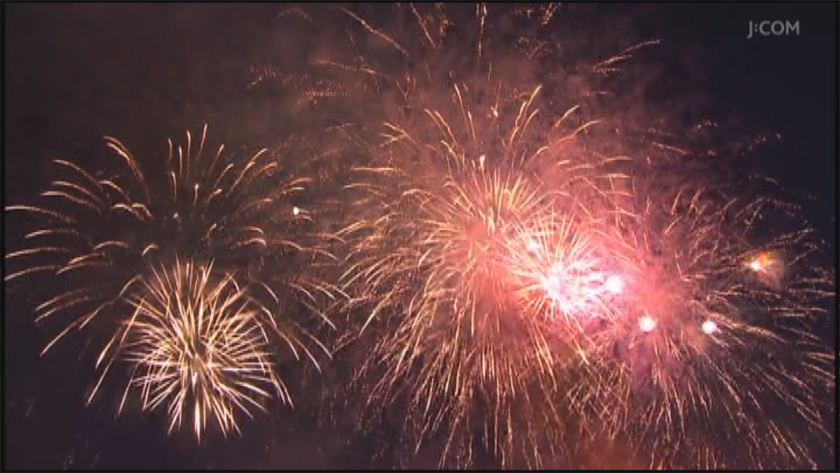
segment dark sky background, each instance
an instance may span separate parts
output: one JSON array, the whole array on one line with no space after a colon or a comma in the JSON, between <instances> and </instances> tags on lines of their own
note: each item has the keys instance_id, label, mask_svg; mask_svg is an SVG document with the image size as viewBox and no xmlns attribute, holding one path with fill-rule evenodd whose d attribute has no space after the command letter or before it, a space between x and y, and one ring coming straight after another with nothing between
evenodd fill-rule
<instances>
[{"instance_id":1,"label":"dark sky background","mask_svg":"<svg viewBox=\"0 0 840 473\"><path fill-rule=\"evenodd\" d=\"M250 64L262 55L262 42L275 25L277 5L46 5L4 4L4 196L6 204L32 201L49 181L50 160L60 157L78 161L103 152L101 135L117 136L132 149L160 150L168 138L211 121L214 140L257 141L271 132L272 109L245 91ZM687 54L702 73L686 78L686 87L701 87L710 102L734 110L751 129L778 132L783 138L765 151L763 172L778 177L786 187L815 195L821 203L804 210L827 241L834 241L835 150L837 89L837 5L670 4L655 6L602 5L584 10L588 16L626 18L639 30L662 39L665 47ZM8 293L4 312L5 464L7 468L364 468L370 466L371 439L352 439L349 432L317 426L313 415L303 411L273 413L274 421L243 422L243 437L196 444L190 435L168 437L162 418L129 413L114 419L114 397L107 393L85 409L84 398L95 379L89 361L77 357L85 341L68 342L39 360L38 354L50 333L33 326L26 289ZM799 20L799 37L746 37L749 20ZM819 461L826 468L835 461L828 452ZM3 221L9 236L14 234L15 221Z\"/></svg>"}]
</instances>

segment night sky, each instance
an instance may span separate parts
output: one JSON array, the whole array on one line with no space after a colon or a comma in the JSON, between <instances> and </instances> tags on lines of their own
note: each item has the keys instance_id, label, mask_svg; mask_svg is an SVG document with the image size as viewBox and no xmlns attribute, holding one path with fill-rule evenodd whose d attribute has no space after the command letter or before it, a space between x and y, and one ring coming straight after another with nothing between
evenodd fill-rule
<instances>
[{"instance_id":1,"label":"night sky","mask_svg":"<svg viewBox=\"0 0 840 473\"><path fill-rule=\"evenodd\" d=\"M4 4L4 204L31 202L51 179L50 161L58 157L85 163L86 156L103 156L102 134L119 137L131 149L160 150L167 138L209 122L215 142L267 143L278 119L271 107L246 90L250 68L269 55L263 42L276 27L277 5L48 5ZM595 26L605 19L622 18L646 36L658 37L670 53L690 60L691 70L674 71L671 92L689 100L697 92L716 109L733 110L747 130L779 133L783 138L762 151L763 172L779 179L784 187L814 195L819 202L802 210L826 241L835 241L836 123L837 89L837 4L770 5L668 4L657 6L602 5L578 9ZM115 419L116 392L101 393L89 408L83 404L95 378L83 337L74 337L39 359L38 353L53 332L35 327L25 285L7 292L4 309L4 466L13 469L100 468L368 468L373 464L371 443L383 441L375 438L359 439L343 429L319 426L312 411L276 409L269 418L243 422L242 438L211 438L199 446L190 434L167 436L164 417L129 412ZM748 22L765 19L799 20L799 37L747 37ZM15 220L4 216L7 252L14 248ZM826 469L835 461L830 451L816 459ZM827 323L824 334L834 333L835 325ZM826 346L834 345L833 337L826 335Z\"/></svg>"}]
</instances>

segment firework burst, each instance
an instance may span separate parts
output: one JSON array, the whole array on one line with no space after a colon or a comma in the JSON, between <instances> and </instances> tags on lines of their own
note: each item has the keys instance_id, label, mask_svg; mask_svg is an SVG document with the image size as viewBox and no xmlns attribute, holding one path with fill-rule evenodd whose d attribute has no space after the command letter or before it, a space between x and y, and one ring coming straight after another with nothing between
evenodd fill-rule
<instances>
[{"instance_id":1,"label":"firework burst","mask_svg":"<svg viewBox=\"0 0 840 473\"><path fill-rule=\"evenodd\" d=\"M446 438L441 461L472 462L481 443L506 465L519 441L529 467L542 464L536 432L551 432L558 451L572 426L585 442L607 440L633 449L649 466L741 466L807 464L806 443L773 419L762 425L757 421L774 406L785 406L817 431L816 396L825 379L824 361L807 321L813 320L826 273L799 256L809 251L807 232L793 231L772 239L777 229L753 224L761 202L698 191L720 177L713 174L725 168L728 181L737 151L730 144L709 148L707 134L718 126L710 119L680 130L669 111L654 111L634 93L645 86L614 81L636 53L657 41L626 42L617 48L610 35L576 35L574 22L556 23L565 11L559 5L523 6L501 12L491 5L468 6L398 5L384 15L361 6L312 11L300 7L284 10L281 21L316 26L322 17L346 26L309 44L305 65L256 67L253 87L271 84L295 91L295 109L332 110L364 163L352 169L350 222L340 234L350 243L343 281L351 299L348 311L371 336L358 371L371 377L367 403L380 407L403 395L410 408L404 422L418 446L425 439ZM764 363L760 354L775 354L793 341L804 348L778 362ZM714 435L715 424L723 422L730 442ZM808 367L806 376L797 375L796 363ZM632 82L648 74L627 74Z\"/></svg>"},{"instance_id":2,"label":"firework burst","mask_svg":"<svg viewBox=\"0 0 840 473\"><path fill-rule=\"evenodd\" d=\"M575 218L571 215L560 215L546 213L530 225L518 228L515 237L507 240L508 253L507 270L513 280L522 316L543 321L546 330L555 337L559 337L585 361L589 343L588 334L595 331L594 327L609 324L620 314L620 308L615 305L615 301L620 301L624 293L627 276L634 274L632 261L622 259L609 249L609 241L600 230L603 222L589 218Z\"/></svg>"},{"instance_id":3,"label":"firework burst","mask_svg":"<svg viewBox=\"0 0 840 473\"><path fill-rule=\"evenodd\" d=\"M550 356L537 325L516 315L514 293L504 265L504 241L514 222L538 208L536 194L518 182L479 172L466 182L449 175L438 189L411 188L392 196L399 198L379 219L358 221L348 227L353 233L347 236L355 243L344 279L354 305L364 306L367 313L362 329L376 325L374 347L361 369L362 373L385 371L381 381L373 384L368 400L373 406L404 394L411 406L410 426L419 441L442 428L448 438L442 455L472 462L474 425L482 424L481 414L474 411L477 402L483 402L498 418L484 428L497 429L488 437L498 439L498 444L487 446L502 457L512 447L508 427L519 391L524 402L531 375L541 378L550 374L546 369Z\"/></svg>"},{"instance_id":4,"label":"firework burst","mask_svg":"<svg viewBox=\"0 0 840 473\"><path fill-rule=\"evenodd\" d=\"M42 354L69 333L84 329L93 337L108 340L98 357L97 368L104 368L87 402L91 401L120 351L126 320L133 314L131 301L153 300L143 274L160 264L170 264L177 257L201 261L213 260L220 270L235 269L251 298L263 301L261 307L272 315L273 330L295 353L317 362L310 345L325 350L291 314L304 307L319 315L316 325L327 323L320 301L332 298L332 287L319 277L320 260L332 258L322 245L325 240L303 198L310 180L283 166L284 155L303 151L289 143L261 150L244 160L227 158L222 144L215 153L205 149L207 125L197 140L187 131L186 145L175 147L170 139L165 161L141 163L126 146L113 137L104 138L114 161L97 174L67 160L54 161L61 174L41 196L42 204L7 206L7 212L21 212L37 220L36 227L25 235L26 248L5 255L9 264L22 264L6 276L6 283L25 277L45 276L52 292L35 309L37 322L63 315L70 321L45 347ZM286 270L290 261L307 262L311 271Z\"/></svg>"},{"instance_id":5,"label":"firework burst","mask_svg":"<svg viewBox=\"0 0 840 473\"><path fill-rule=\"evenodd\" d=\"M431 21L412 8L409 27L427 31L424 44L406 50L404 41L371 25L356 12L342 11L364 35L401 59L393 65L382 54L356 52L357 64L353 67L334 58L316 60L316 67L345 75L344 83L382 92L386 105L373 114L382 124L366 121L357 127L354 144L361 144L368 165L354 167L348 190L354 201L350 222L339 234L351 244L342 281L351 298L348 311L365 314L358 328L363 332L375 325L372 346L358 373L378 380L368 385L368 404L378 407L402 399L410 405L406 431L415 441L415 451L430 437L445 436L440 463L473 464L477 448L484 448L506 465L515 453L530 466L540 465L542 455L536 445L548 436L559 435L562 416L544 395L555 382L558 335L548 328L538 306L521 307L534 282L526 280L527 263L518 258L513 244L527 238L553 239L547 222L559 215L574 215L574 228L592 226L603 208L613 209L612 199L626 192L626 157L613 155L584 137L600 123L570 99L560 115L547 112L556 104L545 99L543 87L531 77L518 81L498 72L479 42L469 67L450 68L452 61L435 62L453 54L431 35L429 21L447 23L440 9ZM579 307L565 307L566 312L584 312L598 304L583 292L566 299ZM582 287L601 277L594 268L577 268ZM488 11L478 8L475 25L483 28ZM409 66L408 57L422 57L424 67ZM619 282L606 276L602 284L614 291ZM515 50L523 65L530 62L528 51ZM551 20L547 10L541 20ZM544 251L561 252L553 246Z\"/></svg>"},{"instance_id":6,"label":"firework burst","mask_svg":"<svg viewBox=\"0 0 840 473\"><path fill-rule=\"evenodd\" d=\"M121 336L122 359L133 365L131 379L124 394L121 410L131 387L136 387L142 396L143 409L153 409L166 402L170 421L170 431L180 426L184 417L192 415L192 424L196 436L200 437L210 419L214 420L225 435L232 430L239 430L235 414L237 410L253 418L252 409L265 409L261 402L277 394L283 402L290 402L289 392L276 375L271 361L270 338L266 330L271 324L267 309L249 298L230 274L213 281L212 265L198 266L191 262L182 263L177 260L172 268L152 268L151 274L142 279L143 290L135 293L129 301L134 311Z\"/></svg>"},{"instance_id":7,"label":"firework burst","mask_svg":"<svg viewBox=\"0 0 840 473\"><path fill-rule=\"evenodd\" d=\"M745 199L743 189L737 198L709 190L679 191L670 202L645 201L636 221L619 231L616 251L635 263L624 272L629 275L614 318L593 330L581 381L565 394L578 405L586 405L595 425L612 436L631 438L639 454L652 468L691 465L708 468L776 467L780 465L811 466L807 438L826 438L818 400L830 383L830 353L824 349L813 328L824 311L818 302L830 297L830 274L819 265L820 246L807 229L777 234L760 229L759 215L771 221L780 222L792 208L768 197ZM800 427L789 427L791 418L798 418Z\"/></svg>"}]
</instances>

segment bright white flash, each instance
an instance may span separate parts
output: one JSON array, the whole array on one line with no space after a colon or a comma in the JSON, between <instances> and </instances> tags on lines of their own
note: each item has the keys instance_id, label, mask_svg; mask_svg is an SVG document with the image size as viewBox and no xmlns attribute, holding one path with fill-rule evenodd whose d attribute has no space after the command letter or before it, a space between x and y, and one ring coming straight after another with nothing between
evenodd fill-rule
<instances>
[{"instance_id":1,"label":"bright white flash","mask_svg":"<svg viewBox=\"0 0 840 473\"><path fill-rule=\"evenodd\" d=\"M712 335L713 333L717 332L718 328L717 324L713 321L711 320L707 320L702 323L701 328L704 333L708 335Z\"/></svg>"},{"instance_id":2,"label":"bright white flash","mask_svg":"<svg viewBox=\"0 0 840 473\"><path fill-rule=\"evenodd\" d=\"M622 293L625 285L623 279L619 276L614 275L608 277L605 282L605 286L606 290L612 293L617 294Z\"/></svg>"},{"instance_id":3,"label":"bright white flash","mask_svg":"<svg viewBox=\"0 0 840 473\"><path fill-rule=\"evenodd\" d=\"M639 327L643 332L648 333L654 330L656 326L656 320L649 316L644 316L639 319Z\"/></svg>"}]
</instances>

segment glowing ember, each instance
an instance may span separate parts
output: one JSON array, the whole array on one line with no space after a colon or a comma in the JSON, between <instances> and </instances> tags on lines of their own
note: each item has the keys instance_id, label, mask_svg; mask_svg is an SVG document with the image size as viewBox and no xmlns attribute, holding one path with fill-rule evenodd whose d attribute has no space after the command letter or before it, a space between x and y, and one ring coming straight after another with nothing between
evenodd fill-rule
<instances>
[{"instance_id":1,"label":"glowing ember","mask_svg":"<svg viewBox=\"0 0 840 473\"><path fill-rule=\"evenodd\" d=\"M703 332L709 335L710 335L718 331L718 327L716 323L711 320L707 320L702 323L701 328Z\"/></svg>"},{"instance_id":2,"label":"glowing ember","mask_svg":"<svg viewBox=\"0 0 840 473\"><path fill-rule=\"evenodd\" d=\"M771 267L777 262L773 254L764 252L760 252L754 259L748 263L748 266L752 271L762 273L767 273Z\"/></svg>"},{"instance_id":3,"label":"glowing ember","mask_svg":"<svg viewBox=\"0 0 840 473\"><path fill-rule=\"evenodd\" d=\"M605 282L605 286L606 290L612 293L618 294L623 292L624 288L624 282L622 278L618 276L609 276Z\"/></svg>"},{"instance_id":4,"label":"glowing ember","mask_svg":"<svg viewBox=\"0 0 840 473\"><path fill-rule=\"evenodd\" d=\"M643 332L648 333L654 330L656 326L656 321L652 317L648 316L644 316L639 319L639 327Z\"/></svg>"}]
</instances>

